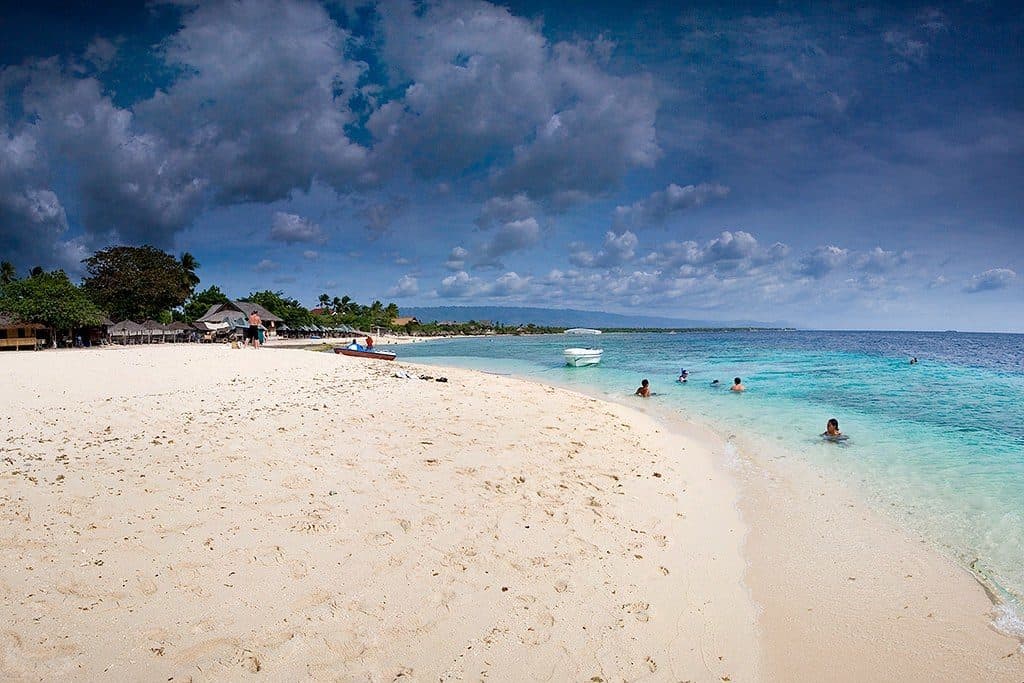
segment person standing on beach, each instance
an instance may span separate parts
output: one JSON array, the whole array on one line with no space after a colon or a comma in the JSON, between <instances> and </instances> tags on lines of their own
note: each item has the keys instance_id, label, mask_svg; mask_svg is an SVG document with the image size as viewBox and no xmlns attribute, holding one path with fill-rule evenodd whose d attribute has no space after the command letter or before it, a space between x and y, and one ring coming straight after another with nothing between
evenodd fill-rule
<instances>
[{"instance_id":1,"label":"person standing on beach","mask_svg":"<svg viewBox=\"0 0 1024 683\"><path fill-rule=\"evenodd\" d=\"M734 392L742 392L746 390L742 382L740 377L734 378L734 383L730 390Z\"/></svg>"},{"instance_id":2,"label":"person standing on beach","mask_svg":"<svg viewBox=\"0 0 1024 683\"><path fill-rule=\"evenodd\" d=\"M261 318L256 310L254 308L249 316L249 326L247 331L247 335L254 349L259 349L259 327L261 323Z\"/></svg>"},{"instance_id":3,"label":"person standing on beach","mask_svg":"<svg viewBox=\"0 0 1024 683\"><path fill-rule=\"evenodd\" d=\"M640 387L636 390L635 395L646 398L650 396L650 392L649 383L648 379L643 379Z\"/></svg>"}]
</instances>

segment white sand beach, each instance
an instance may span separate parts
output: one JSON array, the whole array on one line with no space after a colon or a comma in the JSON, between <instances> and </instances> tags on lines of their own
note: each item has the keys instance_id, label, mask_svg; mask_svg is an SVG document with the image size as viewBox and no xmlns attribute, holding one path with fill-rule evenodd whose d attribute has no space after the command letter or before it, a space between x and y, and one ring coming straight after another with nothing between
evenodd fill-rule
<instances>
[{"instance_id":1,"label":"white sand beach","mask_svg":"<svg viewBox=\"0 0 1024 683\"><path fill-rule=\"evenodd\" d=\"M555 388L476 372L363 360L293 349L233 350L223 345L170 345L0 354L4 390L0 414L0 613L0 678L7 680L554 680L616 681L891 680L1023 680L1021 644L991 629L988 598L967 572L861 507L850 494L765 462L732 468L717 437L622 406ZM391 377L396 370L448 378L447 382Z\"/></svg>"}]
</instances>

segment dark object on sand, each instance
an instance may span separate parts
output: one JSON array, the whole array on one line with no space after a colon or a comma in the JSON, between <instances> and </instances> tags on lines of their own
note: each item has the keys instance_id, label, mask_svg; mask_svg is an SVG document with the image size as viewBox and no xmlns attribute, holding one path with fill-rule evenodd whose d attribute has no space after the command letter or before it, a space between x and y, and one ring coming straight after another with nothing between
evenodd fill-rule
<instances>
[{"instance_id":1,"label":"dark object on sand","mask_svg":"<svg viewBox=\"0 0 1024 683\"><path fill-rule=\"evenodd\" d=\"M334 352L338 354L355 357L393 361L396 357L395 353L387 351L376 351L354 350L343 347L335 347Z\"/></svg>"}]
</instances>

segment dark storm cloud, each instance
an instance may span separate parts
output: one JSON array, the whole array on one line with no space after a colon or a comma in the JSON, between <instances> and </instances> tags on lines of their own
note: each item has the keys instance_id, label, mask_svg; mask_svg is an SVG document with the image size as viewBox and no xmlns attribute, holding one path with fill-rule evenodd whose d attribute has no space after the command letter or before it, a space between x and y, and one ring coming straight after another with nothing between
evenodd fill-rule
<instances>
[{"instance_id":1,"label":"dark storm cloud","mask_svg":"<svg viewBox=\"0 0 1024 683\"><path fill-rule=\"evenodd\" d=\"M654 120L657 104L649 78L643 76L623 77L611 75L603 68L608 46L584 42L549 44L536 25L501 8L484 2L457 2L422 5L394 1L380 8L384 33L383 53L397 80L408 79L401 101L388 102L371 116L368 126L380 142L382 154L407 159L420 174L430 177L461 172L478 163L491 161L489 174L494 187L508 195L524 192L535 198L550 198L561 205L609 189L629 168L651 166L661 153L655 141Z\"/></svg>"}]
</instances>

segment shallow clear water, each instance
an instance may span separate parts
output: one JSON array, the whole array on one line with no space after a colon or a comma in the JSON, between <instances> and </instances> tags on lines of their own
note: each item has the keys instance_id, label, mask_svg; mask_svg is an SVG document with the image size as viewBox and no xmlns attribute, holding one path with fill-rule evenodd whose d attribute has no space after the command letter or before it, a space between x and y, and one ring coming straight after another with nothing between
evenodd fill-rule
<instances>
[{"instance_id":1,"label":"shallow clear water","mask_svg":"<svg viewBox=\"0 0 1024 683\"><path fill-rule=\"evenodd\" d=\"M1004 599L1019 606L1024 596L1024 335L932 333L826 332L801 331L650 334L557 335L455 339L399 347L400 358L531 377L537 380L629 397L642 377L650 378L655 402L728 430L744 432L827 471L842 480L855 483L871 502L945 548L987 580ZM566 368L562 348L589 345L605 349L601 366ZM836 417L848 441L827 443L819 437L829 417ZM749 391L737 396L728 390L734 376L740 376ZM683 366L690 371L688 384L675 382ZM709 385L712 379L722 380L720 389Z\"/></svg>"}]
</instances>

